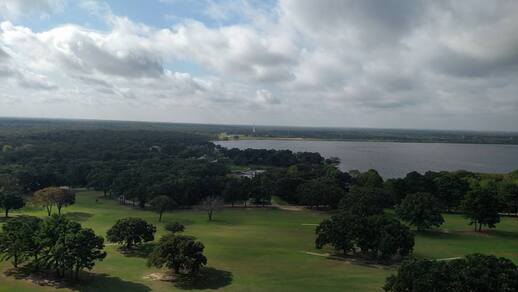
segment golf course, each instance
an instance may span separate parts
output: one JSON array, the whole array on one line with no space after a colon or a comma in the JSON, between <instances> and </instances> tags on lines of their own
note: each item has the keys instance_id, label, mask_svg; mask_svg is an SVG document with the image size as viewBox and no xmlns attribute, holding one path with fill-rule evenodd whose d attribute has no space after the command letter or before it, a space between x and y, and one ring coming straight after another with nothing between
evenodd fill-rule
<instances>
[{"instance_id":1,"label":"golf course","mask_svg":"<svg viewBox=\"0 0 518 292\"><path fill-rule=\"evenodd\" d=\"M168 270L147 267L146 251L151 244L144 245L138 253L122 254L117 245L105 242L106 259L96 264L92 272L83 272L79 284L63 285L59 291L160 291L216 289L231 291L380 291L387 276L395 272L396 267L354 262L327 256L334 251L314 249L315 226L331 214L307 210L291 211L269 208L226 208L215 213L213 222L208 221L206 212L194 209L173 211L165 214L160 224L156 212L121 205L115 200L103 199L101 192L79 191L75 204L62 210L68 218L93 229L96 234L105 236L107 231L118 219L126 217L139 217L157 226L155 241L165 234L164 224L168 222L179 222L186 226L185 234L194 236L204 244L208 264L202 271L205 275L202 281L186 285L164 277ZM416 241L414 253L416 257L447 260L475 252L505 257L518 264L518 223L516 218L503 217L497 229L481 233L473 232L466 219L459 215L444 215L446 223L437 230L425 232L416 232ZM17 279L9 273L12 265L4 261L0 266L0 291L55 291L55 287L46 285L41 279ZM26 207L11 214L11 216L28 215L47 217L43 208Z\"/></svg>"}]
</instances>

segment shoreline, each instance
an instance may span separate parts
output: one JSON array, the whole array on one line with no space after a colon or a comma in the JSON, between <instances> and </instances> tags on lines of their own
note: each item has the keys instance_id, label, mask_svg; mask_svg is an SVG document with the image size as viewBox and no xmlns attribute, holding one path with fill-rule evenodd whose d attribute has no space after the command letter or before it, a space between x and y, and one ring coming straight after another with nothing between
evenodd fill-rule
<instances>
[{"instance_id":1,"label":"shoreline","mask_svg":"<svg viewBox=\"0 0 518 292\"><path fill-rule=\"evenodd\" d=\"M280 141L321 141L344 142L363 142L386 143L401 143L436 144L449 144L472 145L493 145L514 146L518 146L518 143L477 143L471 142L449 141L433 141L411 140L401 140L395 139L391 140L379 139L348 139L316 138L294 137L273 137L257 136L255 137L249 136L245 137L241 137L238 139L224 139L218 138L210 140L210 142L229 142L248 141L252 141L256 140L259 141L263 140Z\"/></svg>"}]
</instances>

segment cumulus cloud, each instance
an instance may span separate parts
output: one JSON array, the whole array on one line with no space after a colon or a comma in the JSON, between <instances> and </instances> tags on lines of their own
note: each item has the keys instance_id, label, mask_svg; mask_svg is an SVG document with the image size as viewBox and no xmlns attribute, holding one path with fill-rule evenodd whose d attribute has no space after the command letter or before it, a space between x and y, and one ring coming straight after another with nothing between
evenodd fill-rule
<instances>
[{"instance_id":1,"label":"cumulus cloud","mask_svg":"<svg viewBox=\"0 0 518 292\"><path fill-rule=\"evenodd\" d=\"M271 92L265 89L261 89L256 91L256 100L261 104L280 104L281 102L278 98L274 97Z\"/></svg>"},{"instance_id":2,"label":"cumulus cloud","mask_svg":"<svg viewBox=\"0 0 518 292\"><path fill-rule=\"evenodd\" d=\"M518 35L515 31L518 26L518 2L505 0L489 2L480 0L465 2L444 0L436 1L412 0L395 1L281 0L268 9L252 1L207 1L205 15L217 22L210 24L199 20L179 18L173 27L155 27L120 16L103 2L84 0L79 5L93 14L104 17L109 28L100 32L75 24L60 25L37 32L25 26L5 21L0 26L0 77L10 81L0 86L7 96L16 96L29 91L46 91L37 98L42 101L59 95L65 101L90 105L114 103L135 115L126 105L143 109L142 119L155 119L157 111L163 113L162 119L177 120L167 114L173 110L178 117L195 117L189 121L208 122L267 123L343 126L359 126L481 128L498 125L511 130L518 121ZM50 5L38 8L39 13L54 13L62 6ZM0 15L17 15L11 3L10 10ZM179 70L175 64L187 64L187 69ZM173 7L178 2L166 0ZM480 119L482 114L492 121ZM455 120L456 124L448 124L447 120ZM41 3L62 3L56 0Z\"/></svg>"},{"instance_id":3,"label":"cumulus cloud","mask_svg":"<svg viewBox=\"0 0 518 292\"><path fill-rule=\"evenodd\" d=\"M17 19L24 15L36 15L40 17L49 17L50 15L63 10L64 8L64 0L0 0L0 19Z\"/></svg>"}]
</instances>

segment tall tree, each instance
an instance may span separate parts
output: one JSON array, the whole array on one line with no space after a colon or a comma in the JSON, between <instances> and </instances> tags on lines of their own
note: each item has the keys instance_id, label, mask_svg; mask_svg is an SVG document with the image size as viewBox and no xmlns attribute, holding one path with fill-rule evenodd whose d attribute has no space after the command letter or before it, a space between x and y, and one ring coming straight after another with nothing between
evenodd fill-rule
<instances>
[{"instance_id":1,"label":"tall tree","mask_svg":"<svg viewBox=\"0 0 518 292\"><path fill-rule=\"evenodd\" d=\"M388 203L389 198L385 191L382 189L377 188L361 187L354 186L340 201L340 208L348 211L355 215L362 216L367 216L371 215L380 214L384 212L384 208Z\"/></svg>"},{"instance_id":2,"label":"tall tree","mask_svg":"<svg viewBox=\"0 0 518 292\"><path fill-rule=\"evenodd\" d=\"M206 211L208 216L209 221L213 221L213 215L215 211L223 208L224 204L223 205L223 201L224 200L219 197L208 197L204 199L203 199L199 206L200 209Z\"/></svg>"},{"instance_id":3,"label":"tall tree","mask_svg":"<svg viewBox=\"0 0 518 292\"><path fill-rule=\"evenodd\" d=\"M33 196L32 200L35 205L41 206L45 208L47 212L47 215L50 216L52 212L52 210L56 203L56 197L58 197L62 196L63 192L62 188L56 187L46 187L35 192Z\"/></svg>"},{"instance_id":4,"label":"tall tree","mask_svg":"<svg viewBox=\"0 0 518 292\"><path fill-rule=\"evenodd\" d=\"M106 257L106 252L103 251L104 245L104 239L101 237L96 235L92 229L86 228L81 228L80 231L68 237L67 245L68 249L67 251L70 255L72 268L74 272L74 278L78 279L80 271L85 268L89 270L93 268L95 261L102 260Z\"/></svg>"},{"instance_id":5,"label":"tall tree","mask_svg":"<svg viewBox=\"0 0 518 292\"><path fill-rule=\"evenodd\" d=\"M510 180L502 180L498 185L498 192L503 202L505 211L514 214L518 214L518 181L514 182Z\"/></svg>"},{"instance_id":6,"label":"tall tree","mask_svg":"<svg viewBox=\"0 0 518 292\"><path fill-rule=\"evenodd\" d=\"M231 203L232 207L234 207L235 202L239 200L242 196L240 195L243 190L242 185L243 187L242 179L236 177L232 177L227 180L227 181L223 190L223 197L225 202L230 203Z\"/></svg>"},{"instance_id":7,"label":"tall tree","mask_svg":"<svg viewBox=\"0 0 518 292\"><path fill-rule=\"evenodd\" d=\"M115 177L114 173L108 166L102 165L91 170L87 177L88 187L90 187L103 192L104 196L106 196Z\"/></svg>"},{"instance_id":8,"label":"tall tree","mask_svg":"<svg viewBox=\"0 0 518 292\"><path fill-rule=\"evenodd\" d=\"M493 183L483 187L477 184L471 191L469 191L462 202L462 209L466 218L470 219L470 225L474 225L475 231L481 231L483 226L487 226L490 228L494 228L496 224L500 222L501 203L497 194L496 187Z\"/></svg>"},{"instance_id":9,"label":"tall tree","mask_svg":"<svg viewBox=\"0 0 518 292\"><path fill-rule=\"evenodd\" d=\"M310 207L327 206L331 207L333 209L337 207L339 202L343 197L345 193L334 180L324 177L320 178L314 179L300 185L297 190L298 195L300 199L300 203Z\"/></svg>"},{"instance_id":10,"label":"tall tree","mask_svg":"<svg viewBox=\"0 0 518 292\"><path fill-rule=\"evenodd\" d=\"M20 216L7 221L2 227L0 234L0 259L5 260L11 259L12 263L15 268L21 263L33 256L35 251L38 251L35 234L39 233L39 226L41 219L34 217L24 216Z\"/></svg>"},{"instance_id":11,"label":"tall tree","mask_svg":"<svg viewBox=\"0 0 518 292\"><path fill-rule=\"evenodd\" d=\"M441 214L437 200L431 195L427 193L417 193L408 195L403 200L401 204L397 205L395 210L398 217L402 220L409 223L411 225L416 226L419 231L424 230L439 226L444 223L444 219Z\"/></svg>"},{"instance_id":12,"label":"tall tree","mask_svg":"<svg viewBox=\"0 0 518 292\"><path fill-rule=\"evenodd\" d=\"M164 195L161 195L154 198L150 201L150 203L154 210L159 213L159 222L161 222L163 213L174 208L177 205L175 201L169 197Z\"/></svg>"},{"instance_id":13,"label":"tall tree","mask_svg":"<svg viewBox=\"0 0 518 292\"><path fill-rule=\"evenodd\" d=\"M93 230L86 228L82 228L80 224L69 220L62 216L54 214L43 221L38 237L40 243L43 247L41 252L42 256L40 260L46 267L51 267L59 276L64 277L68 271L77 278L80 270L84 268L91 269L96 261L104 259L106 254L103 250L104 246L104 242L103 238L94 234Z\"/></svg>"},{"instance_id":14,"label":"tall tree","mask_svg":"<svg viewBox=\"0 0 518 292\"><path fill-rule=\"evenodd\" d=\"M354 216L349 213L341 213L323 221L317 227L315 231L317 236L315 242L316 248L319 249L326 245L330 245L335 249L342 252L344 255L353 250L355 242L354 231L354 227L356 219Z\"/></svg>"},{"instance_id":15,"label":"tall tree","mask_svg":"<svg viewBox=\"0 0 518 292\"><path fill-rule=\"evenodd\" d=\"M201 242L197 241L192 237L169 234L162 237L149 257L148 265L160 268L164 266L170 269L173 269L176 274L187 274L191 275L197 273L203 266L207 264L207 259L203 254L204 246Z\"/></svg>"},{"instance_id":16,"label":"tall tree","mask_svg":"<svg viewBox=\"0 0 518 292\"><path fill-rule=\"evenodd\" d=\"M5 217L9 217L9 211L15 209L20 209L25 206L25 202L22 196L22 189L16 178L12 176L2 176L0 179L0 208L4 209L5 213Z\"/></svg>"},{"instance_id":17,"label":"tall tree","mask_svg":"<svg viewBox=\"0 0 518 292\"><path fill-rule=\"evenodd\" d=\"M383 186L383 179L376 170L372 169L370 169L366 172L362 173L358 173L355 178L355 184L362 187L375 188L382 188Z\"/></svg>"},{"instance_id":18,"label":"tall tree","mask_svg":"<svg viewBox=\"0 0 518 292\"><path fill-rule=\"evenodd\" d=\"M436 186L436 195L442 208L443 208L447 211L458 209L462 200L469 189L469 183L458 175L454 173L445 173L434 179L434 182Z\"/></svg>"},{"instance_id":19,"label":"tall tree","mask_svg":"<svg viewBox=\"0 0 518 292\"><path fill-rule=\"evenodd\" d=\"M56 190L56 191L53 196L53 199L57 209L59 215L61 214L61 210L63 207L73 205L75 202L75 191L67 187L60 187L61 192Z\"/></svg>"},{"instance_id":20,"label":"tall tree","mask_svg":"<svg viewBox=\"0 0 518 292\"><path fill-rule=\"evenodd\" d=\"M140 218L127 217L127 218L120 219L107 231L107 239L109 242L113 242L121 244L124 244L126 248L131 248L143 242L148 242L154 240L154 234L156 231L156 227Z\"/></svg>"}]
</instances>

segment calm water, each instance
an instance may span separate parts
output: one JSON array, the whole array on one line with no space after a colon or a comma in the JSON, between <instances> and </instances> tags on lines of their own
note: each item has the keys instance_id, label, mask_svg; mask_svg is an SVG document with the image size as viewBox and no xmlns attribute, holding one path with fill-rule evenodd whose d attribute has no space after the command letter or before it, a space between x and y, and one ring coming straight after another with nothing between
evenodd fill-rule
<instances>
[{"instance_id":1,"label":"calm water","mask_svg":"<svg viewBox=\"0 0 518 292\"><path fill-rule=\"evenodd\" d=\"M244 149L248 148L265 149L288 149L295 152L307 151L312 152L318 152L326 158L332 156L339 157L341 161L340 169L345 170L357 169L363 171L370 169L376 169L384 178L401 177L413 170L423 173L428 170L438 171L443 170L449 171L462 169L477 172L487 172L492 173L509 172L518 168L518 145L494 145L460 144L418 143L365 142L335 141L292 141L270 140L241 140L239 141L218 141L214 143L229 148L235 148Z\"/></svg>"}]
</instances>

